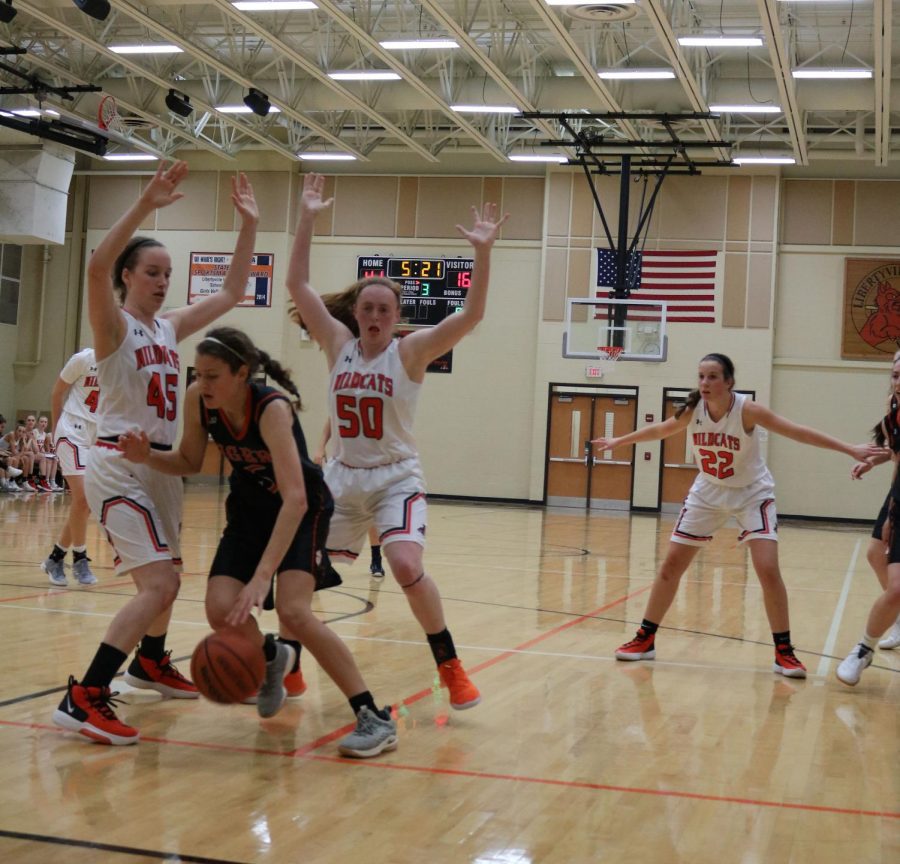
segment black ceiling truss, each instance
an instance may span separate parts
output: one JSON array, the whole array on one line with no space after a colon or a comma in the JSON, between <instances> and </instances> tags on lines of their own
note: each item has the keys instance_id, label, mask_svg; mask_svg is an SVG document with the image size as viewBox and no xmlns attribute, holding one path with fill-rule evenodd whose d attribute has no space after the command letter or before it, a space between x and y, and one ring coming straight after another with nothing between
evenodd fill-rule
<instances>
[{"instance_id":1,"label":"black ceiling truss","mask_svg":"<svg viewBox=\"0 0 900 864\"><path fill-rule=\"evenodd\" d=\"M569 151L568 164L580 166L588 182L610 249L616 253L616 279L609 298L628 299L636 285L637 268L629 265L640 243L642 248L663 180L671 174L699 175L703 167L735 167L731 159L713 155L700 157L690 151L709 150L731 151L733 144L726 141L684 139L675 128L675 124L718 120L720 115L704 112L675 114L644 112L568 113L524 112L521 116L526 119L556 121L565 133L562 137L537 141L538 146L564 148ZM595 182L596 175L620 175L618 234L617 241L613 238ZM611 129L619 121L635 121L656 124L665 134L656 139L623 139ZM635 232L630 242L628 237L631 185L632 175L643 176L645 183ZM618 304L609 310L610 322L623 327L627 309ZM621 330L613 330L615 345L622 347L624 337ZM647 199L647 184L651 175L656 175L652 192Z\"/></svg>"},{"instance_id":2,"label":"black ceiling truss","mask_svg":"<svg viewBox=\"0 0 900 864\"><path fill-rule=\"evenodd\" d=\"M0 126L52 141L97 155L105 154L107 147L107 139L100 131L82 127L59 118L49 119L43 116L31 118L20 117L0 109ZM19 86L0 87L0 96L11 95L32 95L41 104L49 93L63 100L74 100L73 93L99 92L103 89L94 85L52 85L7 63L0 61L0 69L25 82ZM14 47L0 47L0 55L22 55L27 53L26 49Z\"/></svg>"}]
</instances>

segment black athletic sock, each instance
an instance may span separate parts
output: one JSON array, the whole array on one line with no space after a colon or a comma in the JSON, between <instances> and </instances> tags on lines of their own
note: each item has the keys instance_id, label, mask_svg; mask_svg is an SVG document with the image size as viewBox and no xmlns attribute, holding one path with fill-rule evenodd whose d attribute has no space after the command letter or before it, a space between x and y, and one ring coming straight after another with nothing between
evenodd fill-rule
<instances>
[{"instance_id":1,"label":"black athletic sock","mask_svg":"<svg viewBox=\"0 0 900 864\"><path fill-rule=\"evenodd\" d=\"M144 635L138 647L138 653L145 658L161 661L165 655L165 644L167 633L159 636Z\"/></svg>"},{"instance_id":2,"label":"black athletic sock","mask_svg":"<svg viewBox=\"0 0 900 864\"><path fill-rule=\"evenodd\" d=\"M376 706L372 694L367 689L361 693L355 695L349 698L349 704L355 715L358 715L362 707L366 707L370 710L381 715Z\"/></svg>"},{"instance_id":3,"label":"black athletic sock","mask_svg":"<svg viewBox=\"0 0 900 864\"><path fill-rule=\"evenodd\" d=\"M285 638L278 635L277 641L290 646L295 650L295 660L293 665L289 672L296 672L299 666L300 655L302 648L300 641Z\"/></svg>"},{"instance_id":4,"label":"black athletic sock","mask_svg":"<svg viewBox=\"0 0 900 864\"><path fill-rule=\"evenodd\" d=\"M263 645L263 652L267 663L271 662L277 658L277 645L275 637L271 634L266 634Z\"/></svg>"},{"instance_id":5,"label":"black athletic sock","mask_svg":"<svg viewBox=\"0 0 900 864\"><path fill-rule=\"evenodd\" d=\"M85 548L79 549L73 548L73 560L76 562L84 559L89 560Z\"/></svg>"},{"instance_id":6,"label":"black athletic sock","mask_svg":"<svg viewBox=\"0 0 900 864\"><path fill-rule=\"evenodd\" d=\"M791 646L790 631L783 631L785 632L772 633L774 642L776 649L780 646Z\"/></svg>"},{"instance_id":7,"label":"black athletic sock","mask_svg":"<svg viewBox=\"0 0 900 864\"><path fill-rule=\"evenodd\" d=\"M452 637L448 629L435 634L426 634L428 642L437 665L444 663L457 657Z\"/></svg>"},{"instance_id":8,"label":"black athletic sock","mask_svg":"<svg viewBox=\"0 0 900 864\"><path fill-rule=\"evenodd\" d=\"M381 545L373 545L370 547L371 553L371 566L375 566L382 567Z\"/></svg>"},{"instance_id":9,"label":"black athletic sock","mask_svg":"<svg viewBox=\"0 0 900 864\"><path fill-rule=\"evenodd\" d=\"M86 673L79 683L83 686L98 687L108 687L120 668L127 659L127 654L106 643L101 643Z\"/></svg>"},{"instance_id":10,"label":"black athletic sock","mask_svg":"<svg viewBox=\"0 0 900 864\"><path fill-rule=\"evenodd\" d=\"M49 556L50 560L57 562L62 561L65 557L67 550L61 547L57 544L54 544L53 549Z\"/></svg>"},{"instance_id":11,"label":"black athletic sock","mask_svg":"<svg viewBox=\"0 0 900 864\"><path fill-rule=\"evenodd\" d=\"M642 620L641 629L648 635L655 635L658 629L659 625L644 618Z\"/></svg>"}]
</instances>

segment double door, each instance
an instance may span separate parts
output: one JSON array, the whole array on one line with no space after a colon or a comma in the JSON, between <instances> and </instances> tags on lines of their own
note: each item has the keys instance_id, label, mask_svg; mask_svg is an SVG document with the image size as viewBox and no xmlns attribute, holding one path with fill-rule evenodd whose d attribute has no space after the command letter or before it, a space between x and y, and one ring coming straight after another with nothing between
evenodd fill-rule
<instances>
[{"instance_id":1,"label":"double door","mask_svg":"<svg viewBox=\"0 0 900 864\"><path fill-rule=\"evenodd\" d=\"M632 492L634 447L628 446L596 454L590 442L593 438L621 436L635 429L637 399L635 393L588 393L558 391L551 394L545 498L548 505L598 509L630 510Z\"/></svg>"}]
</instances>

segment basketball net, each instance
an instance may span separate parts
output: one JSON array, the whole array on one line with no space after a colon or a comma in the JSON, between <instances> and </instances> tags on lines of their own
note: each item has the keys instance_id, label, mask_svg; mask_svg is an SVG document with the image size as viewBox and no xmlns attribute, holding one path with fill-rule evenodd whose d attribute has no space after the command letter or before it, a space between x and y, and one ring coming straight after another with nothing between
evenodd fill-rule
<instances>
[{"instance_id":1,"label":"basketball net","mask_svg":"<svg viewBox=\"0 0 900 864\"><path fill-rule=\"evenodd\" d=\"M101 130L111 130L121 133L127 132L127 127L122 121L118 113L115 98L110 95L106 95L101 100L98 109L98 125Z\"/></svg>"},{"instance_id":2,"label":"basketball net","mask_svg":"<svg viewBox=\"0 0 900 864\"><path fill-rule=\"evenodd\" d=\"M624 347L618 346L598 346L597 350L600 359L611 362L618 361L624 351Z\"/></svg>"}]
</instances>

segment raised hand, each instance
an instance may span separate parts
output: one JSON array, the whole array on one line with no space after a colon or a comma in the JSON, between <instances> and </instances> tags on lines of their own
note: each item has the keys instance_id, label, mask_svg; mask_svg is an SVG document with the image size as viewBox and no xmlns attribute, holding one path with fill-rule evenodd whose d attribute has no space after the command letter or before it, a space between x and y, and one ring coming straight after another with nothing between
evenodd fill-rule
<instances>
[{"instance_id":1,"label":"raised hand","mask_svg":"<svg viewBox=\"0 0 900 864\"><path fill-rule=\"evenodd\" d=\"M314 217L320 212L328 208L332 204L333 198L323 200L323 193L325 181L324 176L315 173L311 173L304 176L303 190L300 201L301 211Z\"/></svg>"},{"instance_id":2,"label":"raised hand","mask_svg":"<svg viewBox=\"0 0 900 864\"><path fill-rule=\"evenodd\" d=\"M474 248L490 248L495 241L501 227L509 218L508 213L498 220L497 218L498 208L495 203L485 203L480 214L477 207L472 206L473 222L473 227L468 230L460 224L456 225L457 230Z\"/></svg>"},{"instance_id":3,"label":"raised hand","mask_svg":"<svg viewBox=\"0 0 900 864\"><path fill-rule=\"evenodd\" d=\"M161 161L154 177L141 194L141 199L154 209L159 209L167 206L184 197L183 193L177 192L177 187L188 174L188 167L185 161L176 161L168 166Z\"/></svg>"},{"instance_id":4,"label":"raised hand","mask_svg":"<svg viewBox=\"0 0 900 864\"><path fill-rule=\"evenodd\" d=\"M241 216L243 221L258 221L259 211L252 186L245 173L241 172L237 176L231 177L232 189L231 199L235 208Z\"/></svg>"}]
</instances>

